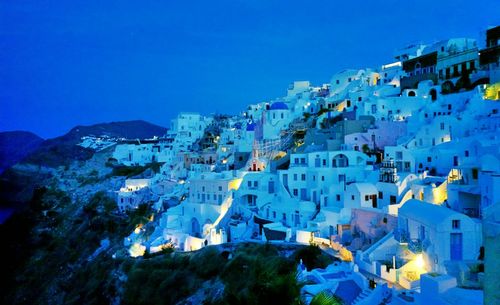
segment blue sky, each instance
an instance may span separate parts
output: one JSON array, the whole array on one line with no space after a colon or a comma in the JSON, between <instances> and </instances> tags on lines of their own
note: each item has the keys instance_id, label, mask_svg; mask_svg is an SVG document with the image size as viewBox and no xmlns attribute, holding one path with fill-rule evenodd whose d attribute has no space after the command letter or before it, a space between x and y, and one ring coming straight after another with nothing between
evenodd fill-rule
<instances>
[{"instance_id":1,"label":"blue sky","mask_svg":"<svg viewBox=\"0 0 500 305\"><path fill-rule=\"evenodd\" d=\"M234 0L212 1L57 1L36 0L18 1L0 0L0 130L30 130L44 137L53 137L64 133L76 125L123 120L142 119L164 126L180 111L197 111L207 114L216 112L237 113L248 104L283 96L289 83L295 80L309 80L316 84L328 82L332 74L344 68L371 66L391 62L394 50L413 42L429 42L450 37L473 37L482 40L486 27L500 24L500 1L396 1L283 1L265 0L244 1Z\"/></svg>"}]
</instances>

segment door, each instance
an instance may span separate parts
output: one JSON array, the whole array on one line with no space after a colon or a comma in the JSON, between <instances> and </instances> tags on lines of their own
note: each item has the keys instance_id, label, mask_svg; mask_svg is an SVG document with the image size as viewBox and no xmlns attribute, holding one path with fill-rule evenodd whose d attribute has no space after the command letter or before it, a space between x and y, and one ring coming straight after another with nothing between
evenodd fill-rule
<instances>
[{"instance_id":1,"label":"door","mask_svg":"<svg viewBox=\"0 0 500 305\"><path fill-rule=\"evenodd\" d=\"M377 195L371 195L372 202L372 206L373 208L377 208L378 207L377 202Z\"/></svg>"},{"instance_id":2,"label":"door","mask_svg":"<svg viewBox=\"0 0 500 305\"><path fill-rule=\"evenodd\" d=\"M462 233L451 233L450 236L450 259L453 260L462 260L462 246L463 248L462 241Z\"/></svg>"},{"instance_id":3,"label":"door","mask_svg":"<svg viewBox=\"0 0 500 305\"><path fill-rule=\"evenodd\" d=\"M301 189L300 190L300 196L301 200L307 200L307 189L303 188Z\"/></svg>"},{"instance_id":4,"label":"door","mask_svg":"<svg viewBox=\"0 0 500 305\"><path fill-rule=\"evenodd\" d=\"M268 184L268 193L274 193L274 181L269 181Z\"/></svg>"}]
</instances>

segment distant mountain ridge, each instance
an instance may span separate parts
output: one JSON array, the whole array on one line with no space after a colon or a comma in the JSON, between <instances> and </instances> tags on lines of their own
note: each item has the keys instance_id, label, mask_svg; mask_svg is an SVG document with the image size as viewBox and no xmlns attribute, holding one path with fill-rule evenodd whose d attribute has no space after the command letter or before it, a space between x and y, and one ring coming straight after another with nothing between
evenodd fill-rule
<instances>
[{"instance_id":1,"label":"distant mountain ridge","mask_svg":"<svg viewBox=\"0 0 500 305\"><path fill-rule=\"evenodd\" d=\"M130 121L123 121L104 123L86 126L77 126L73 128L66 134L60 137L54 139L62 138L66 140L76 140L79 142L82 136L92 135L97 136L106 135L110 137L134 139L139 138L139 139L150 138L157 136L162 136L167 133L167 128L163 127L141 120L134 120Z\"/></svg>"},{"instance_id":2,"label":"distant mountain ridge","mask_svg":"<svg viewBox=\"0 0 500 305\"><path fill-rule=\"evenodd\" d=\"M114 138L125 138L134 139L138 138L142 139L165 135L168 129L142 120L134 120L132 121L124 121L103 123L85 126L77 126L73 128L67 133L61 136L45 140L41 140L36 147L24 153L21 158L17 158L15 162L11 161L5 169L21 161L42 166L55 167L66 164L71 161L76 160L86 160L90 158L94 152L90 149L78 146L83 136L101 136L105 135Z\"/></svg>"},{"instance_id":3,"label":"distant mountain ridge","mask_svg":"<svg viewBox=\"0 0 500 305\"><path fill-rule=\"evenodd\" d=\"M11 166L17 163L23 159L38 148L44 140L44 139L35 134L31 132L25 131L9 131L7 132L0 132L0 174L5 170Z\"/></svg>"}]
</instances>

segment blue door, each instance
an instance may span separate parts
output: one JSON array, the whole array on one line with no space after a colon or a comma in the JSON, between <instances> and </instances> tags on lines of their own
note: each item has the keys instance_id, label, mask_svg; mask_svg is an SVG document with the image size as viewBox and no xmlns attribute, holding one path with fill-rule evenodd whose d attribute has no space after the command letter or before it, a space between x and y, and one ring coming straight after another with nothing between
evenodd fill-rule
<instances>
[{"instance_id":1,"label":"blue door","mask_svg":"<svg viewBox=\"0 0 500 305\"><path fill-rule=\"evenodd\" d=\"M451 260L462 260L462 247L463 249L462 240L462 233L451 233L450 236L450 256Z\"/></svg>"},{"instance_id":2,"label":"blue door","mask_svg":"<svg viewBox=\"0 0 500 305\"><path fill-rule=\"evenodd\" d=\"M269 181L268 186L268 193L274 193L275 189L274 191L274 181Z\"/></svg>"}]
</instances>

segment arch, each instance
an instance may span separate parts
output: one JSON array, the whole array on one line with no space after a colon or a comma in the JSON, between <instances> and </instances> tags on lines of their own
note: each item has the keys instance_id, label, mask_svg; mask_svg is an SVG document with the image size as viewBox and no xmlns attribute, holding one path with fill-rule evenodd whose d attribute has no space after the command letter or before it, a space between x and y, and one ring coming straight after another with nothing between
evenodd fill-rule
<instances>
[{"instance_id":1,"label":"arch","mask_svg":"<svg viewBox=\"0 0 500 305\"><path fill-rule=\"evenodd\" d=\"M437 99L437 93L436 89L432 88L434 89L431 89L429 92L430 97L431 95L431 100L434 101Z\"/></svg>"},{"instance_id":2,"label":"arch","mask_svg":"<svg viewBox=\"0 0 500 305\"><path fill-rule=\"evenodd\" d=\"M332 158L332 167L348 167L349 165L349 160L346 155L342 154L338 154Z\"/></svg>"},{"instance_id":3,"label":"arch","mask_svg":"<svg viewBox=\"0 0 500 305\"><path fill-rule=\"evenodd\" d=\"M411 97L415 97L416 96L416 92L414 90L410 90L408 93L408 96Z\"/></svg>"},{"instance_id":4,"label":"arch","mask_svg":"<svg viewBox=\"0 0 500 305\"><path fill-rule=\"evenodd\" d=\"M453 82L448 80L441 85L441 89L442 93L447 94L447 93L451 93L455 90L455 86L454 86Z\"/></svg>"},{"instance_id":5,"label":"arch","mask_svg":"<svg viewBox=\"0 0 500 305\"><path fill-rule=\"evenodd\" d=\"M199 237L201 233L201 229L200 224L197 218L193 217L191 220L191 234L194 236Z\"/></svg>"},{"instance_id":6,"label":"arch","mask_svg":"<svg viewBox=\"0 0 500 305\"><path fill-rule=\"evenodd\" d=\"M483 77L485 78L481 78L477 80L472 83L471 88L474 88L479 85L485 84L489 84L490 80L489 77Z\"/></svg>"}]
</instances>

